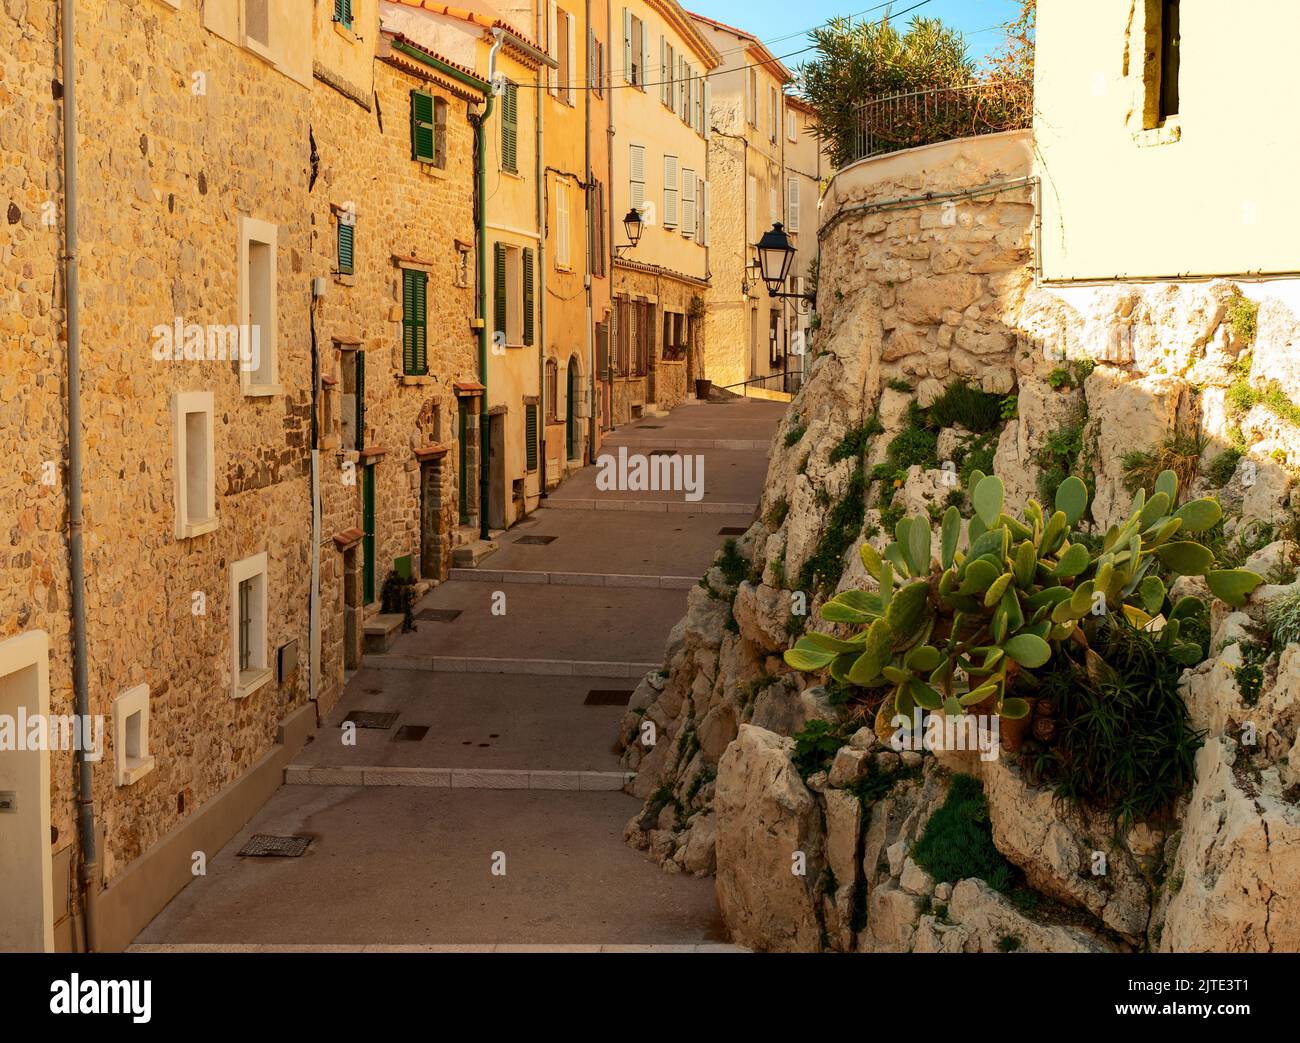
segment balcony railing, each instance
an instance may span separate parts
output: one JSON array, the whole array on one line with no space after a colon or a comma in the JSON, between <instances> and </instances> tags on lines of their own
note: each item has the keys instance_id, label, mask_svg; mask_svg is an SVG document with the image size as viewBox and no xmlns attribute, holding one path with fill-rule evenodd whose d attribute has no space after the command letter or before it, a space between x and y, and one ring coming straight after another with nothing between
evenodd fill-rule
<instances>
[{"instance_id":1,"label":"balcony railing","mask_svg":"<svg viewBox=\"0 0 1300 1043\"><path fill-rule=\"evenodd\" d=\"M1032 124L1033 86L1031 80L995 79L965 85L882 96L861 103L856 110L856 145L852 159L858 159L948 140L1026 128Z\"/></svg>"}]
</instances>

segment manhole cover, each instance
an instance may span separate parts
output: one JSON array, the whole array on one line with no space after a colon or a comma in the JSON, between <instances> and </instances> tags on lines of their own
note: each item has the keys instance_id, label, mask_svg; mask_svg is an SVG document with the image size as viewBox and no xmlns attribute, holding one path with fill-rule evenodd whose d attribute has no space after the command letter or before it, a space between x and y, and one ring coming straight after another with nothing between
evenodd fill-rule
<instances>
[{"instance_id":1,"label":"manhole cover","mask_svg":"<svg viewBox=\"0 0 1300 1043\"><path fill-rule=\"evenodd\" d=\"M301 835L281 836L265 834L254 834L238 852L238 856L257 857L299 857L305 853L311 842L311 837Z\"/></svg>"},{"instance_id":2,"label":"manhole cover","mask_svg":"<svg viewBox=\"0 0 1300 1043\"><path fill-rule=\"evenodd\" d=\"M657 449L651 451L649 455L652 457L674 457L680 455L677 450L667 449Z\"/></svg>"},{"instance_id":3,"label":"manhole cover","mask_svg":"<svg viewBox=\"0 0 1300 1043\"><path fill-rule=\"evenodd\" d=\"M515 544L538 545L546 545L554 541L558 537L546 535L524 535L515 539Z\"/></svg>"},{"instance_id":4,"label":"manhole cover","mask_svg":"<svg viewBox=\"0 0 1300 1043\"><path fill-rule=\"evenodd\" d=\"M383 712L360 710L354 710L348 714L343 723L352 723L358 728L385 730L391 728L399 716L398 712Z\"/></svg>"},{"instance_id":5,"label":"manhole cover","mask_svg":"<svg viewBox=\"0 0 1300 1043\"><path fill-rule=\"evenodd\" d=\"M430 726L424 725L402 725L397 730L393 737L393 741L406 741L417 742L423 739L429 730Z\"/></svg>"},{"instance_id":6,"label":"manhole cover","mask_svg":"<svg viewBox=\"0 0 1300 1043\"><path fill-rule=\"evenodd\" d=\"M653 425L639 424L637 426L637 430L659 430L664 428L664 425Z\"/></svg>"},{"instance_id":7,"label":"manhole cover","mask_svg":"<svg viewBox=\"0 0 1300 1043\"><path fill-rule=\"evenodd\" d=\"M718 535L731 536L743 535L748 529L741 527L723 527L718 531Z\"/></svg>"},{"instance_id":8,"label":"manhole cover","mask_svg":"<svg viewBox=\"0 0 1300 1043\"><path fill-rule=\"evenodd\" d=\"M596 706L626 706L633 693L633 690L618 690L592 689L588 693L583 705Z\"/></svg>"},{"instance_id":9,"label":"manhole cover","mask_svg":"<svg viewBox=\"0 0 1300 1043\"><path fill-rule=\"evenodd\" d=\"M450 609L423 609L416 613L414 618L419 621L428 621L448 623L453 621L461 614L462 610Z\"/></svg>"}]
</instances>

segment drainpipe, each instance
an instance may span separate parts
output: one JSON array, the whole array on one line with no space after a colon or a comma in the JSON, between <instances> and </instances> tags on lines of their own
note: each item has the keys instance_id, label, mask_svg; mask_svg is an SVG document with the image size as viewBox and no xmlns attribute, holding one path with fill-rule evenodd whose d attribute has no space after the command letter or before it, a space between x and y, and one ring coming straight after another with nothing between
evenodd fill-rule
<instances>
[{"instance_id":1,"label":"drainpipe","mask_svg":"<svg viewBox=\"0 0 1300 1043\"><path fill-rule=\"evenodd\" d=\"M491 81L495 73L495 60L502 43L502 30L493 28L494 41L488 58L489 80L485 82L401 40L393 40L392 48L485 95L484 110L474 124L475 171L478 255L477 259L480 381L483 385L480 407L480 538L486 540L489 536L487 515L489 483L488 468L489 457L488 434L488 347L490 337L487 320L486 251L487 247L485 127L492 112L494 90Z\"/></svg>"},{"instance_id":2,"label":"drainpipe","mask_svg":"<svg viewBox=\"0 0 1300 1043\"><path fill-rule=\"evenodd\" d=\"M546 243L545 228L547 216L544 152L544 128L543 115L545 106L547 66L538 66L536 98L535 215L538 238L536 321L537 336L538 416L536 431L539 460L539 480L538 503L546 497L547 472L546 449L545 353L546 333ZM524 510L527 514L527 496L525 483Z\"/></svg>"},{"instance_id":3,"label":"drainpipe","mask_svg":"<svg viewBox=\"0 0 1300 1043\"><path fill-rule=\"evenodd\" d=\"M594 463L596 458L595 381L593 288L592 277L595 241L591 212L593 173L591 163L591 101L595 85L591 81L593 68L591 11L591 0L585 0L585 21L588 31L586 40L588 81L584 93L584 166L586 186L584 190L587 235L586 268L584 275L585 305L585 359L588 363L589 409L587 440L589 447L589 461ZM573 403L568 406L573 411Z\"/></svg>"},{"instance_id":4,"label":"drainpipe","mask_svg":"<svg viewBox=\"0 0 1300 1043\"><path fill-rule=\"evenodd\" d=\"M65 204L65 291L68 386L68 481L70 592L75 713L84 721L89 717L88 673L83 542L82 471L79 280L78 275L76 127L74 0L62 0L63 145ZM83 743L77 753L78 773L78 816L80 849L79 882L82 890L84 942L87 952L97 951L95 912L98 866L93 797L93 770Z\"/></svg>"}]
</instances>

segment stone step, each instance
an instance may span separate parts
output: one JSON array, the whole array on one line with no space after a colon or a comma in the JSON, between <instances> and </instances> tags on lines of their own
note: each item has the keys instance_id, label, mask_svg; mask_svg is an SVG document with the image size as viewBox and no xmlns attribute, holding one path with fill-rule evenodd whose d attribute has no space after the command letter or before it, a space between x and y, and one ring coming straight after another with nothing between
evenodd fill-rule
<instances>
[{"instance_id":1,"label":"stone step","mask_svg":"<svg viewBox=\"0 0 1300 1043\"><path fill-rule=\"evenodd\" d=\"M698 578L686 576L671 576L558 572L518 570L470 569L452 568L448 579L472 582L506 583L624 588L689 589L699 582Z\"/></svg>"},{"instance_id":2,"label":"stone step","mask_svg":"<svg viewBox=\"0 0 1300 1043\"><path fill-rule=\"evenodd\" d=\"M397 653L365 655L364 665L376 669L389 669L451 673L484 673L538 676L570 676L616 678L641 678L647 673L660 669L661 663L651 663L475 657L448 657Z\"/></svg>"},{"instance_id":3,"label":"stone step","mask_svg":"<svg viewBox=\"0 0 1300 1043\"><path fill-rule=\"evenodd\" d=\"M771 447L771 440L742 439L666 438L656 438L647 434L612 435L602 443L601 451L622 446L633 448L647 447L660 449L699 450L756 451L767 454Z\"/></svg>"},{"instance_id":4,"label":"stone step","mask_svg":"<svg viewBox=\"0 0 1300 1043\"><path fill-rule=\"evenodd\" d=\"M404 618L402 614L385 614L381 613L372 616L364 622L363 627L365 654L382 654L388 652L400 633Z\"/></svg>"},{"instance_id":5,"label":"stone step","mask_svg":"<svg viewBox=\"0 0 1300 1043\"><path fill-rule=\"evenodd\" d=\"M597 510L673 513L752 515L757 511L757 503L706 501L693 502L685 501L640 500L599 498L593 499L549 497L546 508L554 510Z\"/></svg>"},{"instance_id":6,"label":"stone step","mask_svg":"<svg viewBox=\"0 0 1300 1043\"><path fill-rule=\"evenodd\" d=\"M499 549L499 543L494 540L483 541L482 539L453 548L452 554L453 564L459 568L476 568L481 561Z\"/></svg>"},{"instance_id":7,"label":"stone step","mask_svg":"<svg viewBox=\"0 0 1300 1043\"><path fill-rule=\"evenodd\" d=\"M135 943L125 948L128 953L482 953L671 953L675 954L708 953L730 954L751 953L749 949L736 945L712 942L690 944L674 943L650 943L646 944L516 943L366 944L272 944L250 943Z\"/></svg>"},{"instance_id":8,"label":"stone step","mask_svg":"<svg viewBox=\"0 0 1300 1043\"><path fill-rule=\"evenodd\" d=\"M398 786L465 789L554 790L592 792L619 791L636 777L636 772L576 770L496 769L365 766L339 767L291 764L285 770L285 783L293 785L346 786Z\"/></svg>"}]
</instances>

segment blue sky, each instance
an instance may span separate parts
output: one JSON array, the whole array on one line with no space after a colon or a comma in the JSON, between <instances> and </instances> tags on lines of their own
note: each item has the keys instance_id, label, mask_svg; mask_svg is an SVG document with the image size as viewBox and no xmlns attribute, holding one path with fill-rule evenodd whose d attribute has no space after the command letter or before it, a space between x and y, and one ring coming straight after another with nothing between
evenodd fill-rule
<instances>
[{"instance_id":1,"label":"blue sky","mask_svg":"<svg viewBox=\"0 0 1300 1043\"><path fill-rule=\"evenodd\" d=\"M836 15L858 14L881 4L879 0L705 0L683 0L687 9L749 31L768 43L774 55L785 55L807 45L806 30ZM972 56L979 58L1000 46L1004 35L996 27L1011 19L1020 6L1015 0L929 0L914 11L901 16L904 23L915 16L937 17L963 31L967 36ZM893 11L897 17L920 0L893 0ZM814 54L810 51L786 59L787 66L793 68ZM862 18L879 19L885 11L881 7Z\"/></svg>"}]
</instances>

